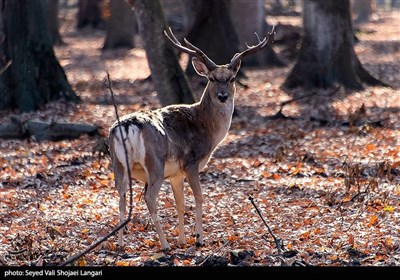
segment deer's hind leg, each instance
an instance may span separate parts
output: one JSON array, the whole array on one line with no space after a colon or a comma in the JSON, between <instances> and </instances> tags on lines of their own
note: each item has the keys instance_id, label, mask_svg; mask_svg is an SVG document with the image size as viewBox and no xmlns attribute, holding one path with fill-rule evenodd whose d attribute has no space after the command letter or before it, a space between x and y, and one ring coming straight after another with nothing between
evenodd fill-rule
<instances>
[{"instance_id":1,"label":"deer's hind leg","mask_svg":"<svg viewBox=\"0 0 400 280\"><path fill-rule=\"evenodd\" d=\"M129 180L128 179L128 175L123 165L114 157L113 162L113 167L115 182L116 187L118 191L120 200L119 201L119 208L120 224L124 221L126 213L126 193ZM119 230L118 235L118 245L123 246L123 228Z\"/></svg>"},{"instance_id":2,"label":"deer's hind leg","mask_svg":"<svg viewBox=\"0 0 400 280\"><path fill-rule=\"evenodd\" d=\"M164 177L164 163L162 160L158 160L157 157L147 154L145 162L146 166L145 169L147 173L148 177L147 183L147 187L145 191L145 201L147 206L150 213L151 218L156 229L161 245L162 250L169 250L170 246L166 238L162 228L158 214L157 205L157 200L159 192L161 188Z\"/></svg>"}]
</instances>

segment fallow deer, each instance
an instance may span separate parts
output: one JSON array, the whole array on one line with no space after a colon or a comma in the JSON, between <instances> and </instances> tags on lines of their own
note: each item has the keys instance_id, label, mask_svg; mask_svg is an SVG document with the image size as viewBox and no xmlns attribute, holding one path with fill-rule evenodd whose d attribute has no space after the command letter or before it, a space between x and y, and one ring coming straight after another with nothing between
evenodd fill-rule
<instances>
[{"instance_id":1,"label":"fallow deer","mask_svg":"<svg viewBox=\"0 0 400 280\"><path fill-rule=\"evenodd\" d=\"M224 140L230 127L234 107L235 85L235 78L241 65L242 58L246 56L257 52L273 42L274 29L262 40L258 39L258 44L251 46L247 45L247 49L234 55L228 65L217 65L202 51L184 39L185 46L180 43L170 29L164 32L166 36L178 50L193 56L192 63L197 73L207 78L208 82L199 102L189 105L171 105L156 110L136 112L122 117L119 123L115 122L110 129L109 142L116 187L120 197L119 207L120 213L120 222L124 220L126 209L126 194L129 180L127 171L129 162L130 172L133 177L145 183L145 192L144 197L163 250L169 250L170 246L163 232L157 212L157 197L164 180L168 179L171 184L178 214L179 244L186 244L184 230L184 179L186 179L193 192L195 200L195 227L196 245L201 246L203 242L202 215L203 196L199 180L199 172L203 170L217 146ZM118 236L118 244L122 247L122 228ZM128 160L123 147L123 140L126 145Z\"/></svg>"}]
</instances>

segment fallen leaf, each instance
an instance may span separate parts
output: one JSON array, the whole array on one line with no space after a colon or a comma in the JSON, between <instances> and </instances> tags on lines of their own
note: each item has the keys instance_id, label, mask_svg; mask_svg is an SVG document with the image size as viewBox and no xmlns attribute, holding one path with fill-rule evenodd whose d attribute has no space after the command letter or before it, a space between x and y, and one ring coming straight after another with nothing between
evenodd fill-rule
<instances>
[{"instance_id":1,"label":"fallen leaf","mask_svg":"<svg viewBox=\"0 0 400 280\"><path fill-rule=\"evenodd\" d=\"M392 206L388 206L390 205L386 206L382 209L384 210L382 211L393 212L395 208Z\"/></svg>"},{"instance_id":2,"label":"fallen leaf","mask_svg":"<svg viewBox=\"0 0 400 280\"><path fill-rule=\"evenodd\" d=\"M278 174L274 174L276 173L272 174L272 179L277 180L281 179L283 177Z\"/></svg>"},{"instance_id":3,"label":"fallen leaf","mask_svg":"<svg viewBox=\"0 0 400 280\"><path fill-rule=\"evenodd\" d=\"M307 239L308 239L309 235L310 235L310 231L305 231L307 232L304 232L299 236L300 240Z\"/></svg>"},{"instance_id":4,"label":"fallen leaf","mask_svg":"<svg viewBox=\"0 0 400 280\"><path fill-rule=\"evenodd\" d=\"M349 234L348 241L349 245L353 248L354 248L354 235L353 234Z\"/></svg>"},{"instance_id":5,"label":"fallen leaf","mask_svg":"<svg viewBox=\"0 0 400 280\"><path fill-rule=\"evenodd\" d=\"M369 227L377 224L378 220L378 216L374 215L369 217L369 221L368 225Z\"/></svg>"},{"instance_id":6,"label":"fallen leaf","mask_svg":"<svg viewBox=\"0 0 400 280\"><path fill-rule=\"evenodd\" d=\"M367 144L365 147L366 151L369 152L377 150L377 146L373 144Z\"/></svg>"}]
</instances>

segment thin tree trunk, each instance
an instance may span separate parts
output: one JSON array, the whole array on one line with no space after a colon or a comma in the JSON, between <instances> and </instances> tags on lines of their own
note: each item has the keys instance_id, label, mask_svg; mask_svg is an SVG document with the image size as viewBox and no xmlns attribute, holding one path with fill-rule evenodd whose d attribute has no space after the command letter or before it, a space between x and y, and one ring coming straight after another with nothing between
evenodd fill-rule
<instances>
[{"instance_id":1,"label":"thin tree trunk","mask_svg":"<svg viewBox=\"0 0 400 280\"><path fill-rule=\"evenodd\" d=\"M159 101L163 106L172 104L185 103L193 103L195 100L192 92L189 86L186 76L180 67L178 59L171 44L164 35L163 31L167 28L159 0L134 0L135 11L139 25L139 32L143 42L151 72L151 76L157 92Z\"/></svg>"},{"instance_id":2,"label":"thin tree trunk","mask_svg":"<svg viewBox=\"0 0 400 280\"><path fill-rule=\"evenodd\" d=\"M224 64L228 63L235 53L239 52L239 42L237 34L230 16L230 0L204 0L200 1L194 0L186 0L185 2L189 20L187 34L186 38L193 44L201 49L217 64ZM187 74L191 75L195 73L192 65L189 64L186 71Z\"/></svg>"},{"instance_id":3,"label":"thin tree trunk","mask_svg":"<svg viewBox=\"0 0 400 280\"><path fill-rule=\"evenodd\" d=\"M59 32L59 22L58 18L59 6L59 1L57 0L47 0L47 6L48 24L49 30L50 40L53 45L59 45L63 43L62 40L61 36Z\"/></svg>"},{"instance_id":4,"label":"thin tree trunk","mask_svg":"<svg viewBox=\"0 0 400 280\"><path fill-rule=\"evenodd\" d=\"M265 36L267 32L271 29L266 20L265 0L235 0L231 2L230 8L231 18L239 39L239 45L240 49L246 49L246 43L250 45L257 43L256 33L261 37ZM243 61L243 66L258 66L262 65L279 66L284 66L285 64L279 59L271 46L267 46L263 51L259 52Z\"/></svg>"},{"instance_id":5,"label":"thin tree trunk","mask_svg":"<svg viewBox=\"0 0 400 280\"><path fill-rule=\"evenodd\" d=\"M104 23L102 18L101 15L101 8L102 0L79 0L78 11L77 29L82 29L86 27L96 28L99 29L103 28Z\"/></svg>"},{"instance_id":6,"label":"thin tree trunk","mask_svg":"<svg viewBox=\"0 0 400 280\"><path fill-rule=\"evenodd\" d=\"M356 23L362 23L367 22L369 21L373 11L372 0L353 0L352 3L352 8L356 15L356 17L354 21Z\"/></svg>"},{"instance_id":7,"label":"thin tree trunk","mask_svg":"<svg viewBox=\"0 0 400 280\"><path fill-rule=\"evenodd\" d=\"M134 48L134 36L136 27L136 23L135 14L128 3L124 0L110 0L110 16L106 25L106 37L103 49L111 49L123 47L128 48Z\"/></svg>"}]
</instances>

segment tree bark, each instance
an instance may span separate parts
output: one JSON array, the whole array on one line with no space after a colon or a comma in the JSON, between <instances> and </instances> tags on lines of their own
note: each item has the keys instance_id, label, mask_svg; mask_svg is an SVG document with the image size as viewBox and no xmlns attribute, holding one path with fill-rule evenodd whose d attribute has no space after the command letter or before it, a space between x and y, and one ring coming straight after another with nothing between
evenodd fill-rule
<instances>
[{"instance_id":1,"label":"tree bark","mask_svg":"<svg viewBox=\"0 0 400 280\"><path fill-rule=\"evenodd\" d=\"M261 38L265 36L267 32L271 29L266 20L265 0L254 0L250 1L246 0L235 0L231 1L230 10L231 18L239 39L239 49L246 49L246 44L252 45L257 43L257 39L254 33L257 33ZM243 61L243 66L263 66L267 65L272 66L284 66L285 64L279 59L271 46L267 46L263 51L259 52Z\"/></svg>"},{"instance_id":2,"label":"tree bark","mask_svg":"<svg viewBox=\"0 0 400 280\"><path fill-rule=\"evenodd\" d=\"M188 20L187 16L185 12L185 1L188 1L186 0L160 0L160 1L167 24L171 27L174 32L174 35L179 36L176 38L181 38L182 33L186 30Z\"/></svg>"},{"instance_id":3,"label":"tree bark","mask_svg":"<svg viewBox=\"0 0 400 280\"><path fill-rule=\"evenodd\" d=\"M385 85L384 83L374 78L363 68L354 51L353 38L354 38L350 11L349 0L327 0L323 1L315 0L305 0L303 8L303 26L304 34L302 44L297 62L284 83L283 86L287 88L292 88L300 86L309 88L312 87L319 87L326 88L339 84L351 89L362 89L362 82L371 85Z\"/></svg>"},{"instance_id":4,"label":"tree bark","mask_svg":"<svg viewBox=\"0 0 400 280\"><path fill-rule=\"evenodd\" d=\"M124 0L110 0L110 16L106 25L106 37L103 49L128 48L134 48L134 38L136 27L136 23L135 14L128 3Z\"/></svg>"},{"instance_id":5,"label":"tree bark","mask_svg":"<svg viewBox=\"0 0 400 280\"><path fill-rule=\"evenodd\" d=\"M20 0L0 0L0 16L2 29L1 33L4 40L0 40L0 69L3 69L10 61L10 65L0 76L0 110L16 108L23 112L35 110L47 102L63 98L68 101L77 102L79 99L68 83L66 76L55 55L49 36L47 21L45 15L45 0L30 1Z\"/></svg>"},{"instance_id":6,"label":"tree bark","mask_svg":"<svg viewBox=\"0 0 400 280\"><path fill-rule=\"evenodd\" d=\"M373 11L372 0L353 0L352 2L351 0L352 6L352 10L356 13L356 17L354 21L356 23L362 23L367 22L369 21Z\"/></svg>"},{"instance_id":7,"label":"tree bark","mask_svg":"<svg viewBox=\"0 0 400 280\"><path fill-rule=\"evenodd\" d=\"M192 103L195 101L194 96L189 86L186 76L181 68L173 47L165 36L163 32L167 28L159 0L134 0L134 6L139 26L139 32L143 42L151 72L151 77L158 95L158 98L162 106L181 103Z\"/></svg>"},{"instance_id":8,"label":"tree bark","mask_svg":"<svg viewBox=\"0 0 400 280\"><path fill-rule=\"evenodd\" d=\"M79 0L78 12L77 17L78 17L77 22L77 30L82 29L86 27L101 29L103 28L104 24L103 20L101 16L101 8L102 0Z\"/></svg>"},{"instance_id":9,"label":"tree bark","mask_svg":"<svg viewBox=\"0 0 400 280\"><path fill-rule=\"evenodd\" d=\"M51 43L54 45L59 45L63 43L62 40L61 36L59 32L59 22L58 18L59 8L59 1L57 0L47 0L47 6L48 24L50 39Z\"/></svg>"},{"instance_id":10,"label":"tree bark","mask_svg":"<svg viewBox=\"0 0 400 280\"><path fill-rule=\"evenodd\" d=\"M194 0L186 0L185 5L189 20L187 34L185 37L193 44L202 50L211 59L217 64L225 64L229 63L234 54L239 52L239 41L230 14L230 0L204 0L200 1ZM195 72L192 65L188 64L186 72L189 75L193 75Z\"/></svg>"}]
</instances>

